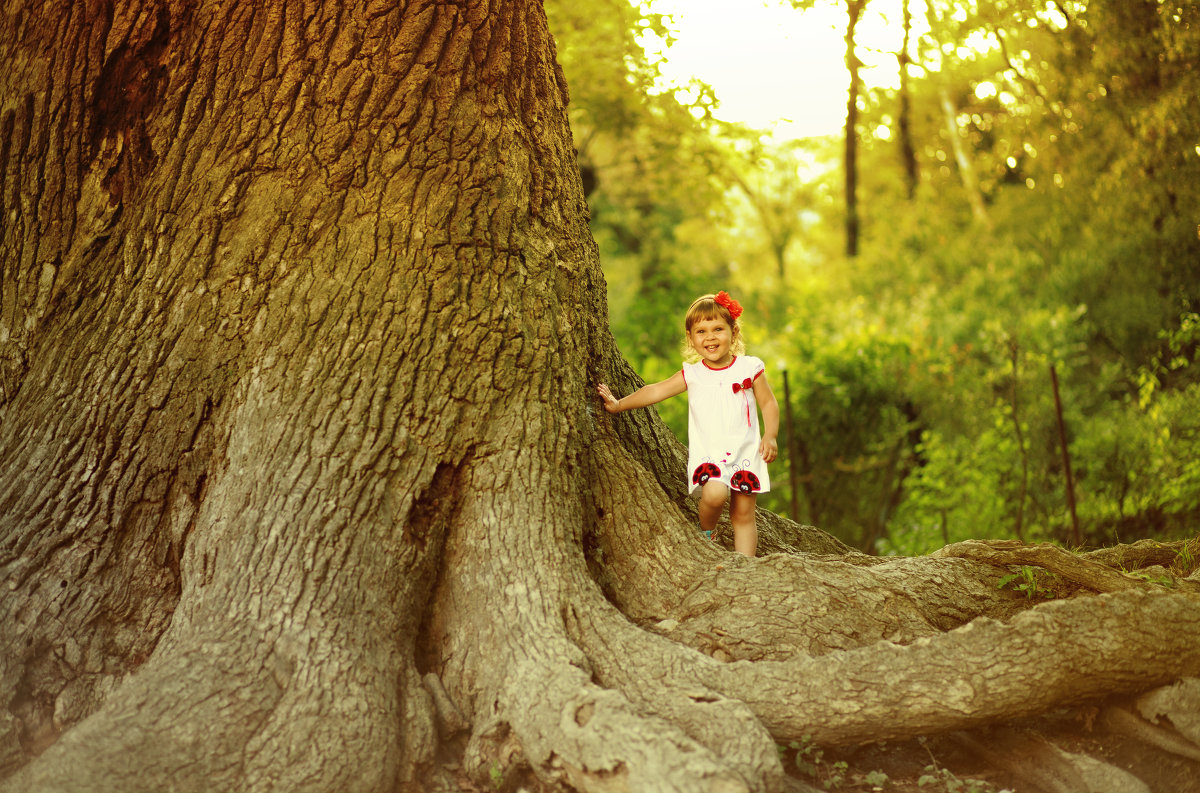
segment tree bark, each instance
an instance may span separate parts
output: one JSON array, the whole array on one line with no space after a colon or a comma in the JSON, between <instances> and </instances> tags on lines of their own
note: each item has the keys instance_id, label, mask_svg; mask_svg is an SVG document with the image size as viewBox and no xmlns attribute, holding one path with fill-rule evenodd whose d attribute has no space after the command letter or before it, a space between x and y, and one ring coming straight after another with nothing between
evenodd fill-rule
<instances>
[{"instance_id":1,"label":"tree bark","mask_svg":"<svg viewBox=\"0 0 1200 793\"><path fill-rule=\"evenodd\" d=\"M910 44L912 28L912 13L908 0L902 2L902 23L903 37L901 47L897 54L899 81L899 91L898 134L905 177L906 195L910 201L915 198L920 179L919 166L913 141L912 120L912 108L909 67L912 63L910 52Z\"/></svg>"},{"instance_id":2,"label":"tree bark","mask_svg":"<svg viewBox=\"0 0 1200 793\"><path fill-rule=\"evenodd\" d=\"M811 733L834 744L977 723L1200 673L1200 628L1193 594L1133 591L1036 607L997 585L991 562L952 558L873 560L814 529L760 514L763 559L745 559L699 539L682 478L682 449L652 413L606 417L594 401L594 382L636 383L608 335L603 285L566 120L567 91L540 6L523 0L279 5L204 0L188 5L146 2L49 3L4 12L0 161L0 623L0 791L456 791L446 753L477 783L583 790L776 791L784 781L774 741Z\"/></svg>"},{"instance_id":3,"label":"tree bark","mask_svg":"<svg viewBox=\"0 0 1200 793\"><path fill-rule=\"evenodd\" d=\"M957 119L958 111L953 102L947 89L943 86L939 92L939 97L947 138L953 152L963 187L974 218L978 223L989 224L989 218L973 165L962 140L962 133Z\"/></svg>"},{"instance_id":4,"label":"tree bark","mask_svg":"<svg viewBox=\"0 0 1200 793\"><path fill-rule=\"evenodd\" d=\"M858 170L857 165L858 141L858 100L861 88L860 69L862 65L856 54L856 32L858 23L868 0L846 0L847 24L845 36L845 62L850 76L847 97L847 110L844 133L844 171L846 255L851 258L857 256L859 248L860 224L857 195Z\"/></svg>"}]
</instances>

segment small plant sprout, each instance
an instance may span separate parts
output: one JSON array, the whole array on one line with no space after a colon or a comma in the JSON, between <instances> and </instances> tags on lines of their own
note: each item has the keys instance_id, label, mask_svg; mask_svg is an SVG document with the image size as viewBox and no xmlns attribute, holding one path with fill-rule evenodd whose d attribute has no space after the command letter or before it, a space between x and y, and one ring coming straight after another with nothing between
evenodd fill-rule
<instances>
[{"instance_id":1,"label":"small plant sprout","mask_svg":"<svg viewBox=\"0 0 1200 793\"><path fill-rule=\"evenodd\" d=\"M1046 578L1053 578L1053 575L1031 566L1025 565L1019 568L1018 572L1006 574L1000 578L997 588L1002 589L1008 587L1024 594L1029 599L1040 598L1051 599L1056 597L1055 591L1046 586Z\"/></svg>"}]
</instances>

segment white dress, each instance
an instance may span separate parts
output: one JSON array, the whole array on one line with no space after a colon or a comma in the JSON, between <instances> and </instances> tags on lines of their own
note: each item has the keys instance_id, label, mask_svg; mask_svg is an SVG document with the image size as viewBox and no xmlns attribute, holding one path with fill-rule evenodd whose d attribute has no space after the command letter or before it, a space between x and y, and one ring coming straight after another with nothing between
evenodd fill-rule
<instances>
[{"instance_id":1,"label":"white dress","mask_svg":"<svg viewBox=\"0 0 1200 793\"><path fill-rule=\"evenodd\" d=\"M721 480L735 492L758 493L770 491L770 482L766 464L759 453L760 437L757 405L753 391L753 382L764 373L765 366L759 358L736 355L728 367L713 370L704 360L683 364L683 374L687 386L689 413L689 450L688 473L691 492L712 478Z\"/></svg>"}]
</instances>

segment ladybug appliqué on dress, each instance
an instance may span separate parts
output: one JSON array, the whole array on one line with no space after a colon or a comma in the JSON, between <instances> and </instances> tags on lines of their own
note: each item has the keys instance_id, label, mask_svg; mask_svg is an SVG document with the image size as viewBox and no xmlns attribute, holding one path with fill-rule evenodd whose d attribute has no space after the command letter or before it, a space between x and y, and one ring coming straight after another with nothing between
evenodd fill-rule
<instances>
[{"instance_id":1,"label":"ladybug appliqu\u00e9 on dress","mask_svg":"<svg viewBox=\"0 0 1200 793\"><path fill-rule=\"evenodd\" d=\"M735 489L743 493L748 493L757 492L760 488L760 483L758 477L749 470L738 470L731 478L731 486Z\"/></svg>"},{"instance_id":2,"label":"ladybug appliqu\u00e9 on dress","mask_svg":"<svg viewBox=\"0 0 1200 793\"><path fill-rule=\"evenodd\" d=\"M711 478L719 478L721 473L719 467L713 463L706 462L699 465L695 470L692 477L692 483L699 485L703 485Z\"/></svg>"}]
</instances>

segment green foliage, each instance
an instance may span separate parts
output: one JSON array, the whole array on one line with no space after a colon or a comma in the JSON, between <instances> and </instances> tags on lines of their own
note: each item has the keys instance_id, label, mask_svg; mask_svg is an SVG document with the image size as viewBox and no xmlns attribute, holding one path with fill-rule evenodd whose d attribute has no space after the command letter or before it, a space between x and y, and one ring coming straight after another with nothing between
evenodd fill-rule
<instances>
[{"instance_id":1,"label":"green foliage","mask_svg":"<svg viewBox=\"0 0 1200 793\"><path fill-rule=\"evenodd\" d=\"M1196 228L1178 199L1195 200L1200 177L1200 110L1178 100L1196 87L1196 74L1174 60L1200 46L1195 3L1133 6L1095 2L1075 6L1069 19L1051 7L1009 2L978 9L966 4L934 20L923 59L940 70L915 86L916 135L926 142L922 188L917 201L905 201L892 183L877 180L870 192L875 222L855 269L856 291L877 297L889 328L910 328L919 365L906 387L922 418L917 460L880 550L916 554L970 536L1062 539L1067 535L1066 486L1048 367L1057 367L1080 518L1091 543L1183 532L1200 509L1197 453L1195 348ZM981 225L970 216L933 93L950 94L987 205L988 223ZM975 49L959 61L956 45L974 36L991 38L993 50ZM887 140L872 140L869 157L894 156ZM1192 137L1164 147L1159 142L1185 127Z\"/></svg>"},{"instance_id":2,"label":"green foliage","mask_svg":"<svg viewBox=\"0 0 1200 793\"><path fill-rule=\"evenodd\" d=\"M1181 575L1187 576L1193 573L1196 568L1196 558L1195 549L1196 541L1192 541L1184 544L1179 551L1175 560L1172 565Z\"/></svg>"},{"instance_id":3,"label":"green foliage","mask_svg":"<svg viewBox=\"0 0 1200 793\"><path fill-rule=\"evenodd\" d=\"M924 772L918 779L918 787L923 790L936 791L946 791L946 793L990 793L996 790L995 786L986 781L974 779L961 779L946 768L942 768L933 763L925 767Z\"/></svg>"},{"instance_id":4,"label":"green foliage","mask_svg":"<svg viewBox=\"0 0 1200 793\"><path fill-rule=\"evenodd\" d=\"M866 774L863 781L867 784L875 788L881 788L889 782L889 778L887 774L881 771L872 771Z\"/></svg>"},{"instance_id":5,"label":"green foliage","mask_svg":"<svg viewBox=\"0 0 1200 793\"><path fill-rule=\"evenodd\" d=\"M920 182L910 198L899 153L899 102L894 90L873 89L861 97L859 204L864 228L859 256L848 261L841 252L840 148L830 141L772 142L756 132L711 124L712 92L664 87L637 34L644 29L669 39L667 20L618 0L546 3L572 93L572 121L589 186L592 224L608 280L612 328L625 355L647 381L662 379L678 368L683 308L699 293L726 287L743 301L749 350L763 359L781 402L783 370L788 372L795 436L781 439L782 457L772 468L773 489L759 504L788 511L795 474L799 516L868 551L912 554L971 537L1065 540L1071 524L1058 410L1049 372L1055 368L1078 517L1088 544L1193 534L1200 507L1200 247L1194 211L1200 196L1200 2L950 2L930 5L927 32L912 45L910 125ZM681 438L687 425L684 399L658 406ZM1034 597L1047 589L1020 578L1007 582Z\"/></svg>"},{"instance_id":6,"label":"green foliage","mask_svg":"<svg viewBox=\"0 0 1200 793\"><path fill-rule=\"evenodd\" d=\"M786 747L777 745L782 761L790 755L797 771L821 784L825 790L838 790L845 784L849 767L846 761L825 762L824 751L813 743L811 737L805 736L802 740L789 742Z\"/></svg>"},{"instance_id":7,"label":"green foliage","mask_svg":"<svg viewBox=\"0 0 1200 793\"><path fill-rule=\"evenodd\" d=\"M1140 579L1148 583L1156 584L1165 588L1173 588L1176 584L1176 580L1164 572L1158 572L1143 570L1135 570L1133 571L1123 571L1128 574Z\"/></svg>"},{"instance_id":8,"label":"green foliage","mask_svg":"<svg viewBox=\"0 0 1200 793\"><path fill-rule=\"evenodd\" d=\"M1010 588L1025 595L1027 599L1052 599L1058 596L1052 586L1055 578L1052 574L1038 568L1027 566L1021 566L1017 572L1004 575L1000 578L997 588Z\"/></svg>"},{"instance_id":9,"label":"green foliage","mask_svg":"<svg viewBox=\"0 0 1200 793\"><path fill-rule=\"evenodd\" d=\"M891 523L889 536L878 542L879 552L909 555L924 554L950 543L971 539L995 539L1011 536L1008 530L1012 525L1011 503L1006 492L1014 480L1015 445L1010 433L1002 427L986 429L973 438L962 436L949 438L927 431L915 451L925 461L906 480L906 496Z\"/></svg>"},{"instance_id":10,"label":"green foliage","mask_svg":"<svg viewBox=\"0 0 1200 793\"><path fill-rule=\"evenodd\" d=\"M904 468L912 463L908 439L913 430L913 409L904 392L909 360L907 343L891 336L864 315L862 323L849 323L838 336L816 336L798 332L791 336L794 347L783 348L785 359L793 363L789 370L794 423L803 428L802 437L795 439L792 464L798 464L808 521L833 531L852 543L868 549L884 529Z\"/></svg>"},{"instance_id":11,"label":"green foliage","mask_svg":"<svg viewBox=\"0 0 1200 793\"><path fill-rule=\"evenodd\" d=\"M671 35L663 17L650 11L646 4L631 5L627 0L546 1L546 11L571 92L570 114L583 181L591 212L591 225L609 281L610 320L619 343L640 373L655 361L677 361L683 311L695 295L721 280L722 265L705 238L708 215L721 197L714 175L714 147L702 123L709 118L714 100L708 87L697 84L678 91L662 84L657 60L644 50L642 34L649 33L669 41ZM700 273L712 274L709 279L698 279ZM698 280L708 281L696 291Z\"/></svg>"}]
</instances>

